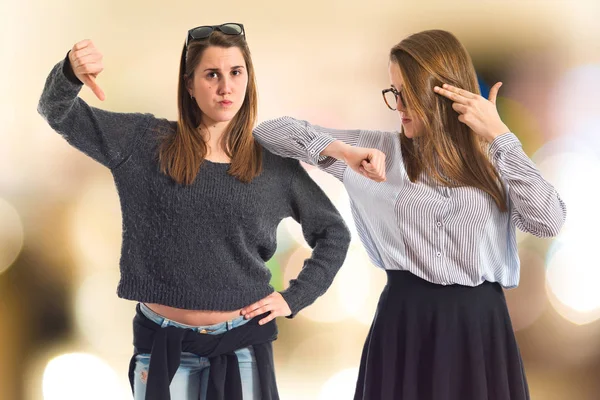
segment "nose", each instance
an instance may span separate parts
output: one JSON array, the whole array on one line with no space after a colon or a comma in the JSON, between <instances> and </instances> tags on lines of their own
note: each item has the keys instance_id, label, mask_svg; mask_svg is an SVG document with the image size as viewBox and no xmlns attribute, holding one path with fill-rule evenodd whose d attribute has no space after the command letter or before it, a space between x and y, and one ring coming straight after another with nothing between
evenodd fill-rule
<instances>
[{"instance_id":1,"label":"nose","mask_svg":"<svg viewBox=\"0 0 600 400\"><path fill-rule=\"evenodd\" d=\"M406 112L406 108L403 101L402 101L401 97L397 96L396 99L396 108L398 111L398 112L402 113Z\"/></svg>"},{"instance_id":2,"label":"nose","mask_svg":"<svg viewBox=\"0 0 600 400\"><path fill-rule=\"evenodd\" d=\"M226 76L225 76L220 80L218 89L219 91L219 95L226 95L231 93L232 89L232 82L230 77Z\"/></svg>"},{"instance_id":3,"label":"nose","mask_svg":"<svg viewBox=\"0 0 600 400\"><path fill-rule=\"evenodd\" d=\"M400 118L406 116L406 108L401 104L403 103L399 101L397 104L396 109L399 114Z\"/></svg>"},{"instance_id":4,"label":"nose","mask_svg":"<svg viewBox=\"0 0 600 400\"><path fill-rule=\"evenodd\" d=\"M400 116L400 118L406 116L406 109L399 104L398 105L396 108L396 110Z\"/></svg>"}]
</instances>

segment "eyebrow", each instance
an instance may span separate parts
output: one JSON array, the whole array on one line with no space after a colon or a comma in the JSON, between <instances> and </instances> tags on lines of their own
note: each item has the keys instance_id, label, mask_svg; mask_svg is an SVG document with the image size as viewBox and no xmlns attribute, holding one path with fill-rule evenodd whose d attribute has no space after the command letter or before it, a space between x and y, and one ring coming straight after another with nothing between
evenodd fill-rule
<instances>
[{"instance_id":1,"label":"eyebrow","mask_svg":"<svg viewBox=\"0 0 600 400\"><path fill-rule=\"evenodd\" d=\"M214 72L218 72L221 70L218 68L208 68L203 71L205 72L209 71ZM242 69L246 67L242 66L233 66L232 68L231 66L231 70L238 69Z\"/></svg>"}]
</instances>

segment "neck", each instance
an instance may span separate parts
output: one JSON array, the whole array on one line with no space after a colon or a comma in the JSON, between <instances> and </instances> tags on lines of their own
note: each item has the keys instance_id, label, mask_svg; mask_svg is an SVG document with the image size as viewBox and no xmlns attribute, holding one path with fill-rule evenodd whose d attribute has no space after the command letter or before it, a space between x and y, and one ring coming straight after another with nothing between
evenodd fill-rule
<instances>
[{"instance_id":1,"label":"neck","mask_svg":"<svg viewBox=\"0 0 600 400\"><path fill-rule=\"evenodd\" d=\"M208 149L207 158L214 161L224 161L228 158L221 144L221 141L224 135L229 122L230 121L221 122L207 121L203 121L201 128L202 132L205 136Z\"/></svg>"}]
</instances>

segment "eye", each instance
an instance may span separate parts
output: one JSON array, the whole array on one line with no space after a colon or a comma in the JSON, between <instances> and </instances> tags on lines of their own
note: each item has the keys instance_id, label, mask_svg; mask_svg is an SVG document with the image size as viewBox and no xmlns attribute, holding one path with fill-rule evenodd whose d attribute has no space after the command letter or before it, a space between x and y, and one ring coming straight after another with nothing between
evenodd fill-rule
<instances>
[{"instance_id":1,"label":"eye","mask_svg":"<svg viewBox=\"0 0 600 400\"><path fill-rule=\"evenodd\" d=\"M237 76L241 75L242 73L243 72L239 69L234 70L232 71L232 75Z\"/></svg>"},{"instance_id":2,"label":"eye","mask_svg":"<svg viewBox=\"0 0 600 400\"><path fill-rule=\"evenodd\" d=\"M397 91L397 98L399 98L402 106L405 107L406 105L405 98L404 100L404 95L402 90L401 89L398 93Z\"/></svg>"},{"instance_id":3,"label":"eye","mask_svg":"<svg viewBox=\"0 0 600 400\"><path fill-rule=\"evenodd\" d=\"M214 71L207 73L207 78L211 79L216 78L218 77L218 73Z\"/></svg>"}]
</instances>

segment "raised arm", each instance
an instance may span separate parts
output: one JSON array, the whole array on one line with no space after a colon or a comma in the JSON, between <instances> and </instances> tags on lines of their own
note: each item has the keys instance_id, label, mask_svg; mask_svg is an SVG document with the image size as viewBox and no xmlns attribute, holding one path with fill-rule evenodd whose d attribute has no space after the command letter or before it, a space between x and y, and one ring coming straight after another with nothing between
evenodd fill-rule
<instances>
[{"instance_id":1,"label":"raised arm","mask_svg":"<svg viewBox=\"0 0 600 400\"><path fill-rule=\"evenodd\" d=\"M293 158L318 167L342 180L344 169L348 166L357 172L377 181L385 181L385 156L379 149L358 147L362 130L340 130L321 127L289 117L282 117L261 123L254 131L255 138L268 150L283 157Z\"/></svg>"},{"instance_id":2,"label":"raised arm","mask_svg":"<svg viewBox=\"0 0 600 400\"><path fill-rule=\"evenodd\" d=\"M95 81L95 77L102 71L101 55L91 41L83 41L75 45L64 60L55 65L48 77L38 105L38 111L55 131L59 133L73 146L104 165L112 169L121 164L131 153L139 136L144 133L153 120L151 114L127 113L115 113L92 107L78 97L84 81L102 101L106 97Z\"/></svg>"},{"instance_id":3,"label":"raised arm","mask_svg":"<svg viewBox=\"0 0 600 400\"><path fill-rule=\"evenodd\" d=\"M543 178L534 164L524 152L518 139L502 121L496 108L496 100L499 89L502 83L498 82L490 90L489 99L444 83L443 88L435 87L435 92L448 98L454 102L453 109L457 111L459 120L467 125L476 133L490 143L489 151L491 159L502 179L507 185L510 202L511 220L519 229L539 237L548 237L557 235L566 218L566 206L553 186Z\"/></svg>"}]
</instances>

